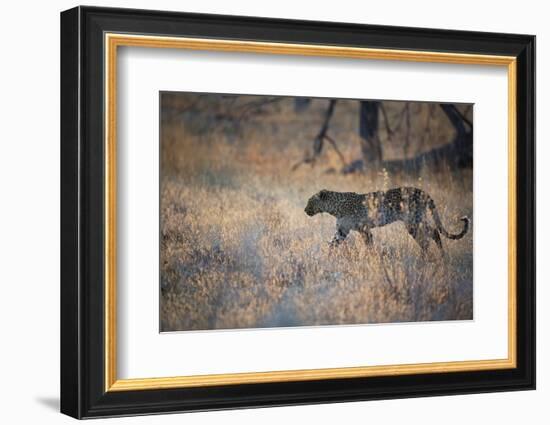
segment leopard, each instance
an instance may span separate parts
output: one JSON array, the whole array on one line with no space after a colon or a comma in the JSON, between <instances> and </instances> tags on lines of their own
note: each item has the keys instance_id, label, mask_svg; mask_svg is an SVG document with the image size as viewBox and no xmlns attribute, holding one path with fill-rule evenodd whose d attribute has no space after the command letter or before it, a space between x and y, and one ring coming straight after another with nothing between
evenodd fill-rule
<instances>
[{"instance_id":1,"label":"leopard","mask_svg":"<svg viewBox=\"0 0 550 425\"><path fill-rule=\"evenodd\" d=\"M372 229L390 224L399 221L403 222L408 232L420 247L423 256L427 254L431 240L435 242L443 257L447 258L440 234L451 240L457 240L463 238L469 230L470 220L466 215L459 218L463 223L462 230L457 233L451 233L444 227L434 200L428 193L421 189L414 187L397 187L385 191L381 190L367 193L343 192L332 191L324 189L310 197L304 210L307 215L311 217L321 213L326 213L336 218L336 232L329 245L335 247L341 244L352 230L359 233L368 248L372 248L373 244ZM433 223L428 219L431 212Z\"/></svg>"}]
</instances>

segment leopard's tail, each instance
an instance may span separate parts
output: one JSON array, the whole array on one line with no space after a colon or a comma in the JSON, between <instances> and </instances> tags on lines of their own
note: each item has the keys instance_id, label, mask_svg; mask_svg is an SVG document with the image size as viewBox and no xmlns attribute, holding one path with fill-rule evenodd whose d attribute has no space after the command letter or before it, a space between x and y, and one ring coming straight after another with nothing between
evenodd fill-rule
<instances>
[{"instance_id":1,"label":"leopard's tail","mask_svg":"<svg viewBox=\"0 0 550 425\"><path fill-rule=\"evenodd\" d=\"M460 220L464 222L462 232L455 234L449 233L444 227L438 212L434 200L430 199L428 204L430 209L432 213L433 218L438 230L446 237L449 239L455 240L460 239L465 236L468 231L469 227L469 218L466 216L461 217Z\"/></svg>"}]
</instances>

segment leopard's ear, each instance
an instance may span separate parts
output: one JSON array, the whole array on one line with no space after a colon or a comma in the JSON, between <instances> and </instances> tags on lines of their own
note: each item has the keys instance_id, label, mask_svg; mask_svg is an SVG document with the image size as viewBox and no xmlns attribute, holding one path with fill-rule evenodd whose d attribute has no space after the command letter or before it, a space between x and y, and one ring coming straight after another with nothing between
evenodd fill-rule
<instances>
[{"instance_id":1,"label":"leopard's ear","mask_svg":"<svg viewBox=\"0 0 550 425\"><path fill-rule=\"evenodd\" d=\"M327 199L328 195L328 191L324 189L319 192L319 199L323 201Z\"/></svg>"}]
</instances>

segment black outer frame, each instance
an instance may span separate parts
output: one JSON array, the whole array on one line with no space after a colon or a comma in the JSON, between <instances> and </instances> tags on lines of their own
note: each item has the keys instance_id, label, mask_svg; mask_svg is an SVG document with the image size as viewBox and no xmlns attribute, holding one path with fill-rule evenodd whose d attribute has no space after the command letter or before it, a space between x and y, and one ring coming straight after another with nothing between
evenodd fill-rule
<instances>
[{"instance_id":1,"label":"black outer frame","mask_svg":"<svg viewBox=\"0 0 550 425\"><path fill-rule=\"evenodd\" d=\"M123 9L78 7L61 13L61 412L77 418L302 404L535 389L535 36L365 25ZM178 389L113 392L104 391L104 126L104 53L103 36L105 32L113 32L328 45L516 56L517 62L517 368L507 370L443 373L279 383L270 383Z\"/></svg>"}]
</instances>

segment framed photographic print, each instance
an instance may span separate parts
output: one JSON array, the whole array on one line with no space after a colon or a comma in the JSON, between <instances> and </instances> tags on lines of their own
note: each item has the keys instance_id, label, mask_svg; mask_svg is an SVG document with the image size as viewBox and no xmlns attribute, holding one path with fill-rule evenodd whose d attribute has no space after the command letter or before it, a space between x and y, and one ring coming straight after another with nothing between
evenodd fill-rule
<instances>
[{"instance_id":1,"label":"framed photographic print","mask_svg":"<svg viewBox=\"0 0 550 425\"><path fill-rule=\"evenodd\" d=\"M61 13L61 250L61 412L80 418L531 389L535 388L535 201L534 102L535 36L86 7L78 7Z\"/></svg>"}]
</instances>

